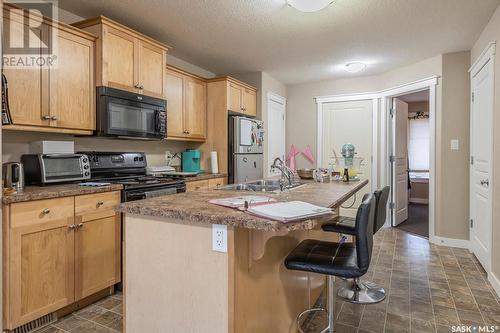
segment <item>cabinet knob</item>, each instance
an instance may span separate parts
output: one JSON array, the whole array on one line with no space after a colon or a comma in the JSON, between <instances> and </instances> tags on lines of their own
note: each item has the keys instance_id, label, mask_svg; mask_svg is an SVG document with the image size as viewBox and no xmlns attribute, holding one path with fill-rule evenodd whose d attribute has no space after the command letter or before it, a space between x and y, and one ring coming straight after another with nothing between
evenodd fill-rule
<instances>
[{"instance_id":1,"label":"cabinet knob","mask_svg":"<svg viewBox=\"0 0 500 333\"><path fill-rule=\"evenodd\" d=\"M140 84L138 83L133 86L138 89L140 88Z\"/></svg>"},{"instance_id":2,"label":"cabinet knob","mask_svg":"<svg viewBox=\"0 0 500 333\"><path fill-rule=\"evenodd\" d=\"M76 224L72 224L67 227L71 230L78 228L77 227L77 225Z\"/></svg>"},{"instance_id":3,"label":"cabinet knob","mask_svg":"<svg viewBox=\"0 0 500 333\"><path fill-rule=\"evenodd\" d=\"M76 225L76 228L81 228L85 225L82 223L78 223L80 224Z\"/></svg>"},{"instance_id":4,"label":"cabinet knob","mask_svg":"<svg viewBox=\"0 0 500 333\"><path fill-rule=\"evenodd\" d=\"M58 119L57 116L51 116L50 119L55 121L56 120Z\"/></svg>"},{"instance_id":5,"label":"cabinet knob","mask_svg":"<svg viewBox=\"0 0 500 333\"><path fill-rule=\"evenodd\" d=\"M45 215L49 214L50 213L50 209L46 208L42 210L42 214Z\"/></svg>"},{"instance_id":6,"label":"cabinet knob","mask_svg":"<svg viewBox=\"0 0 500 333\"><path fill-rule=\"evenodd\" d=\"M142 89L140 90L144 89L144 86L143 85L140 85L139 89Z\"/></svg>"},{"instance_id":7,"label":"cabinet knob","mask_svg":"<svg viewBox=\"0 0 500 333\"><path fill-rule=\"evenodd\" d=\"M104 202L102 201L98 201L96 205L97 207L98 208L104 204Z\"/></svg>"},{"instance_id":8,"label":"cabinet knob","mask_svg":"<svg viewBox=\"0 0 500 333\"><path fill-rule=\"evenodd\" d=\"M48 115L45 115L41 118L44 120L49 120L52 118Z\"/></svg>"}]
</instances>

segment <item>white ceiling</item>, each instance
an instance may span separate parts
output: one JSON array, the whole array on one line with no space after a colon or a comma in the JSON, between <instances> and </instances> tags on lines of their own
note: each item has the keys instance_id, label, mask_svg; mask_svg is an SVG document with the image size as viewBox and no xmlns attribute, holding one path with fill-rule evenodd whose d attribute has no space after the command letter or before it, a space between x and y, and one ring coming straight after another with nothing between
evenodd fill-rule
<instances>
[{"instance_id":1,"label":"white ceiling","mask_svg":"<svg viewBox=\"0 0 500 333\"><path fill-rule=\"evenodd\" d=\"M398 100L399 99L408 103L417 102L422 102L429 101L429 90L425 90L401 96L398 96Z\"/></svg>"},{"instance_id":2,"label":"white ceiling","mask_svg":"<svg viewBox=\"0 0 500 333\"><path fill-rule=\"evenodd\" d=\"M375 74L443 53L470 49L498 5L500 0L337 0L325 10L315 13L302 13L286 5L286 0L74 0L59 0L59 6L81 16L88 17L103 14L156 38L174 47L172 54L218 74L254 71L266 71L284 83L289 84L350 76ZM369 66L363 73L348 74L339 67L349 61L364 61Z\"/></svg>"}]
</instances>

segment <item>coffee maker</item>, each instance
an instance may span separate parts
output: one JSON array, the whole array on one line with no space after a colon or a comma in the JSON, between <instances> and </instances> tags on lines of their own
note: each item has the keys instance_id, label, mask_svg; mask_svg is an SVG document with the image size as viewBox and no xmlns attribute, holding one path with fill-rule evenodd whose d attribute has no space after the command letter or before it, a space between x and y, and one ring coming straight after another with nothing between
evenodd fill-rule
<instances>
[{"instance_id":1,"label":"coffee maker","mask_svg":"<svg viewBox=\"0 0 500 333\"><path fill-rule=\"evenodd\" d=\"M18 162L8 162L3 164L3 184L4 188L11 188L19 192L23 190L25 185L24 176L24 171L23 164Z\"/></svg>"}]
</instances>

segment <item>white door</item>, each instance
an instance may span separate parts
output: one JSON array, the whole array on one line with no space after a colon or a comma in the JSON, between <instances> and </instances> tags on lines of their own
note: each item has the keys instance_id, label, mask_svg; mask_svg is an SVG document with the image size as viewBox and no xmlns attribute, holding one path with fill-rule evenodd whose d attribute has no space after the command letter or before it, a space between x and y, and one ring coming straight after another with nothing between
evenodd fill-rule
<instances>
[{"instance_id":1,"label":"white door","mask_svg":"<svg viewBox=\"0 0 500 333\"><path fill-rule=\"evenodd\" d=\"M342 146L347 143L354 144L357 154L355 156L363 158L362 166L359 175L360 179L367 179L372 185L372 168L373 114L373 100L359 100L361 101L337 102L324 103L322 107L321 122L321 165L318 167L328 168L331 161L334 156L334 149L340 158L340 155ZM356 200L354 203L350 198L346 203L341 206L340 215L354 217L358 207L364 194L372 191L371 184L362 188L356 195Z\"/></svg>"},{"instance_id":2,"label":"white door","mask_svg":"<svg viewBox=\"0 0 500 333\"><path fill-rule=\"evenodd\" d=\"M393 102L392 120L393 124L392 157L392 177L392 202L394 203L392 211L392 217L394 227L408 219L408 151L407 147L408 141L408 104L394 97Z\"/></svg>"},{"instance_id":3,"label":"white door","mask_svg":"<svg viewBox=\"0 0 500 333\"><path fill-rule=\"evenodd\" d=\"M473 252L481 263L486 271L489 271L490 267L492 211L491 172L492 146L493 84L493 69L491 58L483 67L475 72L471 72L471 88L473 95L473 99L471 109L471 156L470 183L470 210L471 224L470 235L471 247Z\"/></svg>"},{"instance_id":4,"label":"white door","mask_svg":"<svg viewBox=\"0 0 500 333\"><path fill-rule=\"evenodd\" d=\"M270 93L268 97L267 124L267 139L268 163L269 165L278 157L285 161L285 120L286 100L279 96ZM267 176L279 175L279 170L271 171L269 166L264 166Z\"/></svg>"}]
</instances>

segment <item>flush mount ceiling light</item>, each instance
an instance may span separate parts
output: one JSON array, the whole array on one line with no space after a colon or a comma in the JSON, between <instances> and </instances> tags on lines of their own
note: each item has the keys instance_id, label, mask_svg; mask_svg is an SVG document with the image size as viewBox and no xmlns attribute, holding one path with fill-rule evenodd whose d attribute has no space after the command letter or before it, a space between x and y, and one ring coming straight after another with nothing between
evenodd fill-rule
<instances>
[{"instance_id":1,"label":"flush mount ceiling light","mask_svg":"<svg viewBox=\"0 0 500 333\"><path fill-rule=\"evenodd\" d=\"M303 12L316 12L321 10L329 6L333 1L334 0L287 0L287 4L296 9Z\"/></svg>"},{"instance_id":2,"label":"flush mount ceiling light","mask_svg":"<svg viewBox=\"0 0 500 333\"><path fill-rule=\"evenodd\" d=\"M366 64L365 64L361 62L352 62L346 64L344 69L348 72L351 73L357 73L362 71L366 68Z\"/></svg>"}]
</instances>

